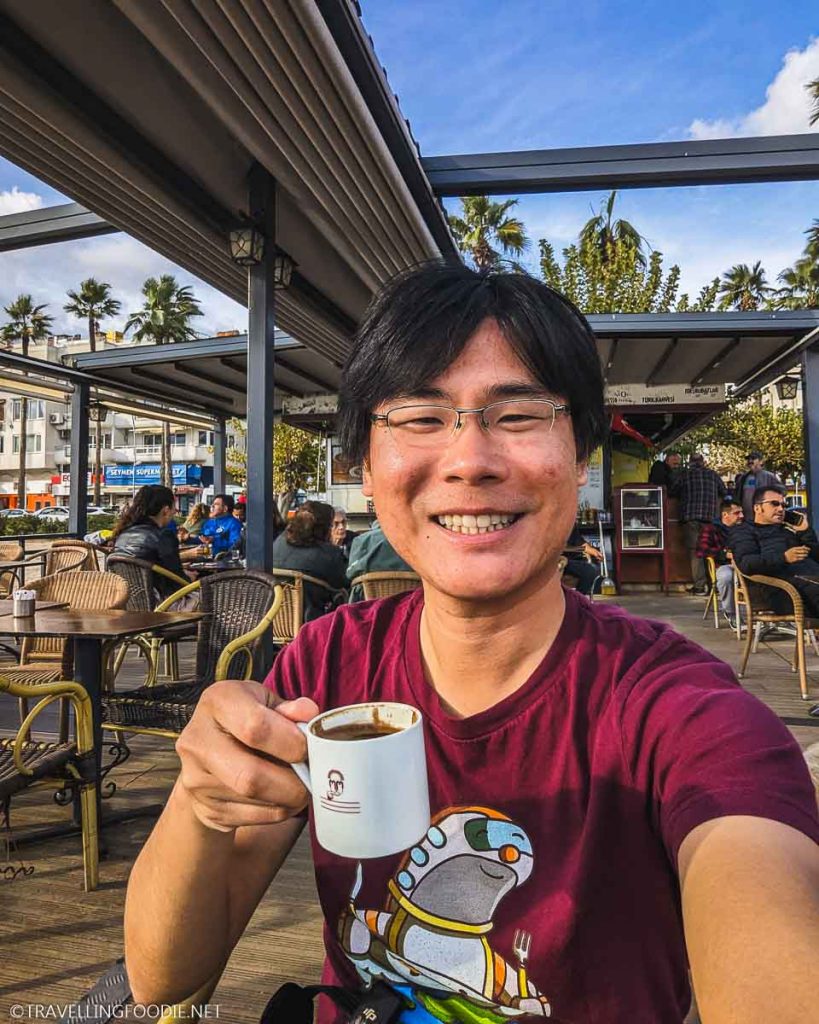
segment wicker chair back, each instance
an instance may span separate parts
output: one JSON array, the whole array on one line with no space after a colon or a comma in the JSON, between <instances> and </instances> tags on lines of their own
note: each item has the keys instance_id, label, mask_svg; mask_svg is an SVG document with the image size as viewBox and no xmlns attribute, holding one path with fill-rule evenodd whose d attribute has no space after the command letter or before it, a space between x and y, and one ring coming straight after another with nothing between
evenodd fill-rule
<instances>
[{"instance_id":1,"label":"wicker chair back","mask_svg":"<svg viewBox=\"0 0 819 1024\"><path fill-rule=\"evenodd\" d=\"M123 555L112 554L108 558L106 564L106 571L124 579L129 589L129 596L125 607L129 610L140 611L152 611L157 603L155 593L151 562Z\"/></svg>"},{"instance_id":2,"label":"wicker chair back","mask_svg":"<svg viewBox=\"0 0 819 1024\"><path fill-rule=\"evenodd\" d=\"M274 601L276 581L272 575L252 570L225 570L201 580L200 610L207 616L201 622L196 650L196 680L206 686L214 681L217 662L223 650L228 643L253 629L270 609ZM238 654L228 667L228 677L233 673L242 673L246 664L245 656Z\"/></svg>"},{"instance_id":3,"label":"wicker chair back","mask_svg":"<svg viewBox=\"0 0 819 1024\"><path fill-rule=\"evenodd\" d=\"M49 576L59 573L76 570L93 571L98 571L99 567L95 550L92 546L81 541L71 540L56 540L47 553L44 576Z\"/></svg>"},{"instance_id":4,"label":"wicker chair back","mask_svg":"<svg viewBox=\"0 0 819 1024\"><path fill-rule=\"evenodd\" d=\"M393 571L391 572L374 572L363 575L353 581L353 586L361 586L365 600L385 598L418 588L421 584L421 579L417 574L407 571Z\"/></svg>"},{"instance_id":5,"label":"wicker chair back","mask_svg":"<svg viewBox=\"0 0 819 1024\"><path fill-rule=\"evenodd\" d=\"M23 546L17 541L0 541L0 562L13 562L22 560L24 556ZM18 576L12 569L5 571L0 571L0 598L8 597L18 585Z\"/></svg>"},{"instance_id":6,"label":"wicker chair back","mask_svg":"<svg viewBox=\"0 0 819 1024\"><path fill-rule=\"evenodd\" d=\"M32 581L28 586L35 591L38 599L45 601L64 601L72 609L91 610L125 608L128 597L128 585L124 580L110 573L95 571L67 571ZM22 639L20 665L42 662L64 662L63 655L68 646L61 638L38 637Z\"/></svg>"}]
</instances>

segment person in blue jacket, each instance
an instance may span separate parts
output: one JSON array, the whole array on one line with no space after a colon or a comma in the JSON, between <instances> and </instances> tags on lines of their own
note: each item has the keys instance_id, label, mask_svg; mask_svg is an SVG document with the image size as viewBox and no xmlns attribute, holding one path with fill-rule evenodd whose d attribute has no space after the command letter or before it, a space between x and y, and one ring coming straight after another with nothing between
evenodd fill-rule
<instances>
[{"instance_id":1,"label":"person in blue jacket","mask_svg":"<svg viewBox=\"0 0 819 1024\"><path fill-rule=\"evenodd\" d=\"M211 505L210 517L201 528L200 538L202 542L211 542L211 552L214 557L222 553L239 547L242 533L242 523L233 515L234 505L234 500L231 495L220 494L215 496Z\"/></svg>"}]
</instances>

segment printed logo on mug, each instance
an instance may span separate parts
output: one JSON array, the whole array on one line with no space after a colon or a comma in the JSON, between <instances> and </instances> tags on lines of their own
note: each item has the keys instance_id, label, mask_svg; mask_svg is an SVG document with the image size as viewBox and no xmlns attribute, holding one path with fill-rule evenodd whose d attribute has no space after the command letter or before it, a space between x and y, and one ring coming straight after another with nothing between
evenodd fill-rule
<instances>
[{"instance_id":1,"label":"printed logo on mug","mask_svg":"<svg viewBox=\"0 0 819 1024\"><path fill-rule=\"evenodd\" d=\"M330 710L319 715L307 724L298 724L307 737L308 761L291 766L311 793L313 817L318 841L327 851L343 856L359 859L387 856L411 848L426 832L430 823L430 813L422 716L416 708L399 703L371 702Z\"/></svg>"}]
</instances>

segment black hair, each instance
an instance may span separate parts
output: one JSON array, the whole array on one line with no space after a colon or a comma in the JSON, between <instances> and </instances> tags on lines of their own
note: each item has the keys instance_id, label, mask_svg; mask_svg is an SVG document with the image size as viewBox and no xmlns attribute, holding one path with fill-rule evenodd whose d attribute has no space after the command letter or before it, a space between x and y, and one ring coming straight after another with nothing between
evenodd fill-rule
<instances>
[{"instance_id":1,"label":"black hair","mask_svg":"<svg viewBox=\"0 0 819 1024\"><path fill-rule=\"evenodd\" d=\"M433 262L411 268L390 280L368 308L345 366L339 397L338 431L344 451L356 464L365 460L369 447L371 413L380 404L396 396L415 393L455 362L483 321L494 320L519 359L546 390L569 404L578 457L587 458L604 440L608 430L603 398L603 377L594 334L585 318L569 300L539 280L522 273L479 273L464 266Z\"/></svg>"},{"instance_id":2,"label":"black hair","mask_svg":"<svg viewBox=\"0 0 819 1024\"><path fill-rule=\"evenodd\" d=\"M119 535L132 526L158 515L166 506L174 507L175 499L173 492L170 488L160 485L144 485L136 491L131 502L125 509L116 523L112 531L112 540L116 539Z\"/></svg>"},{"instance_id":3,"label":"black hair","mask_svg":"<svg viewBox=\"0 0 819 1024\"><path fill-rule=\"evenodd\" d=\"M752 501L752 505L760 504L763 500L766 493L772 491L784 497L787 494L785 488L777 484L770 484L756 487L753 493Z\"/></svg>"},{"instance_id":4,"label":"black hair","mask_svg":"<svg viewBox=\"0 0 819 1024\"><path fill-rule=\"evenodd\" d=\"M221 494L215 494L213 498L214 503L217 499L221 499L226 507L228 513L232 514L235 507L235 501L232 495L225 494L219 493Z\"/></svg>"},{"instance_id":5,"label":"black hair","mask_svg":"<svg viewBox=\"0 0 819 1024\"><path fill-rule=\"evenodd\" d=\"M741 502L730 496L723 498L719 505L720 513L728 510L731 508L741 506Z\"/></svg>"}]
</instances>

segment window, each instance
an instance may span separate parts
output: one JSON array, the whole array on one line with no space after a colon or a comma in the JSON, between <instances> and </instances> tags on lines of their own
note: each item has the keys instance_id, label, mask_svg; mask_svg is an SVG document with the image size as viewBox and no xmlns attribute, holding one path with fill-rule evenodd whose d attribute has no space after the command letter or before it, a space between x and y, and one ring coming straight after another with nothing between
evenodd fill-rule
<instances>
[{"instance_id":1,"label":"window","mask_svg":"<svg viewBox=\"0 0 819 1024\"><path fill-rule=\"evenodd\" d=\"M101 435L101 443L103 448L112 448L112 431L103 431ZM90 432L89 441L89 448L95 449L96 445L96 431L94 430Z\"/></svg>"},{"instance_id":2,"label":"window","mask_svg":"<svg viewBox=\"0 0 819 1024\"><path fill-rule=\"evenodd\" d=\"M143 442L142 443L144 447L161 447L162 443L162 434L150 434L146 433L143 438Z\"/></svg>"},{"instance_id":3,"label":"window","mask_svg":"<svg viewBox=\"0 0 819 1024\"><path fill-rule=\"evenodd\" d=\"M45 411L44 405L44 401L39 399L28 399L27 408L27 417L32 420L43 419ZM22 399L13 399L12 418L16 420L21 418L22 406Z\"/></svg>"},{"instance_id":4,"label":"window","mask_svg":"<svg viewBox=\"0 0 819 1024\"><path fill-rule=\"evenodd\" d=\"M172 432L170 436L171 440L171 445L176 446L184 446L187 442L187 436L185 431L179 431L175 432Z\"/></svg>"},{"instance_id":5,"label":"window","mask_svg":"<svg viewBox=\"0 0 819 1024\"><path fill-rule=\"evenodd\" d=\"M214 433L208 431L200 430L198 433L198 445L202 446L213 445L214 443Z\"/></svg>"},{"instance_id":6,"label":"window","mask_svg":"<svg viewBox=\"0 0 819 1024\"><path fill-rule=\"evenodd\" d=\"M26 434L26 443L27 453L39 453L42 449L42 436L39 434ZM20 449L20 435L16 433L13 437L13 453L18 454Z\"/></svg>"}]
</instances>

